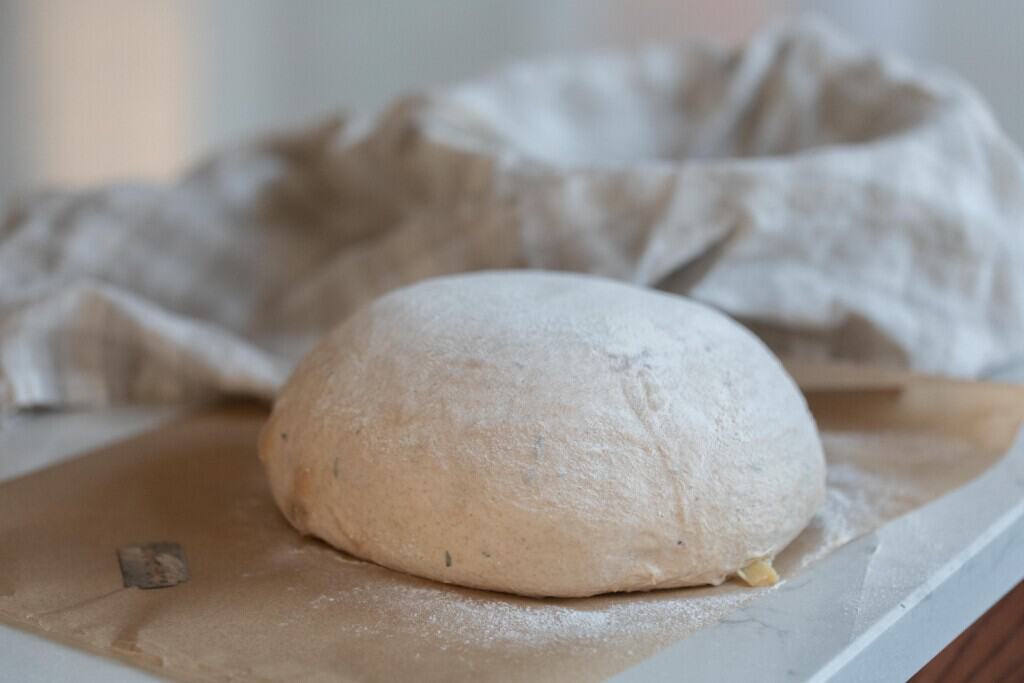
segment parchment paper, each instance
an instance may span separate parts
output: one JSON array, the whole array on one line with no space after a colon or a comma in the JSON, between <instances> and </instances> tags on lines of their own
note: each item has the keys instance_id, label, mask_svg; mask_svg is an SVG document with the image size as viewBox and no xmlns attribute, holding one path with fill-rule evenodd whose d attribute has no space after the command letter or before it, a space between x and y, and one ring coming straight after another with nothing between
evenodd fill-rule
<instances>
[{"instance_id":1,"label":"parchment paper","mask_svg":"<svg viewBox=\"0 0 1024 683\"><path fill-rule=\"evenodd\" d=\"M616 672L768 591L736 585L568 600L537 600L444 586L364 563L295 533L273 507L255 453L255 438L266 409L251 403L207 410L175 425L0 486L0 619L64 642L144 667L170 678L189 681L596 680ZM930 501L979 474L1005 451L1024 413L1024 388L876 373L860 384L842 378L829 390L821 369L794 372L814 388L808 395L823 432L829 463L829 495L824 511L776 562L783 580L791 579L834 548ZM122 588L115 551L122 544L170 540L184 545L192 573L191 582L172 588L146 591Z\"/></svg>"}]
</instances>

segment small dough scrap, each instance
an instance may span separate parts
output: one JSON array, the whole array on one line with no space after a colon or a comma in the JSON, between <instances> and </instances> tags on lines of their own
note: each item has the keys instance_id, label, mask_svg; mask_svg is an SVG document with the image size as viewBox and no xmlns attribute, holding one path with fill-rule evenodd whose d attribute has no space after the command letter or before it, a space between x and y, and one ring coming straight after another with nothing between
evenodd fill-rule
<instances>
[{"instance_id":1,"label":"small dough scrap","mask_svg":"<svg viewBox=\"0 0 1024 683\"><path fill-rule=\"evenodd\" d=\"M772 566L771 563L765 560L756 560L737 572L737 575L751 587L765 587L774 585L778 582L779 576Z\"/></svg>"},{"instance_id":2,"label":"small dough scrap","mask_svg":"<svg viewBox=\"0 0 1024 683\"><path fill-rule=\"evenodd\" d=\"M761 582L774 575L749 566L751 558L772 558L803 530L824 501L825 465L817 428L795 383L761 341L727 316L685 298L592 276L528 271L467 274L429 280L386 294L338 326L301 362L276 401L259 447L275 502L297 529L379 565L444 582L526 595L567 597L721 583L741 570Z\"/></svg>"}]
</instances>

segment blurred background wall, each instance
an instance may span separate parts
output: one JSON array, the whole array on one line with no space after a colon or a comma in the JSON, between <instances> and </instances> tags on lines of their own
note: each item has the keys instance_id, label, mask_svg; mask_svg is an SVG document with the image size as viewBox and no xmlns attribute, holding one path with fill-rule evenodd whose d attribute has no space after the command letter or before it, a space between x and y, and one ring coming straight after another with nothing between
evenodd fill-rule
<instances>
[{"instance_id":1,"label":"blurred background wall","mask_svg":"<svg viewBox=\"0 0 1024 683\"><path fill-rule=\"evenodd\" d=\"M1024 140L1024 93L1019 72L1024 60L1024 3L1014 0L968 3L961 0L705 0L406 0L286 2L275 0L0 0L0 212L12 194L47 186L79 187L127 179L166 180L212 149L258 133L313 122L341 109L373 110L401 91L473 77L510 60L683 39L694 35L735 44L772 18L808 11L827 16L862 42L952 69L972 81L989 100L1004 126L1019 143Z\"/></svg>"}]
</instances>

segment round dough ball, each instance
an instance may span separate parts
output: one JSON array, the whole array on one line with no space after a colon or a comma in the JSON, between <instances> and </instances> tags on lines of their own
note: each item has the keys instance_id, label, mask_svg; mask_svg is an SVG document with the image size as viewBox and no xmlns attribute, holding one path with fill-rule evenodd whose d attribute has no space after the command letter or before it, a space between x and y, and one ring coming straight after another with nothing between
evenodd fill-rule
<instances>
[{"instance_id":1,"label":"round dough ball","mask_svg":"<svg viewBox=\"0 0 1024 683\"><path fill-rule=\"evenodd\" d=\"M805 527L824 500L824 462L819 437L802 395L776 359L754 335L722 315L684 298L589 276L523 271L470 274L429 280L387 294L336 327L300 364L279 397L259 443L276 503L297 529L380 565L448 583L535 596L585 596L599 593L718 583L759 559L771 559Z\"/></svg>"}]
</instances>

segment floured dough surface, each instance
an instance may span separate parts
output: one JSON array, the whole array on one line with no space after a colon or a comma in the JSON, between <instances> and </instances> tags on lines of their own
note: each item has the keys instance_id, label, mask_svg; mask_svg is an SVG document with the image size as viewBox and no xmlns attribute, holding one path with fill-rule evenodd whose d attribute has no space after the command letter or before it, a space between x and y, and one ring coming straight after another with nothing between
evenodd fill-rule
<instances>
[{"instance_id":1,"label":"floured dough surface","mask_svg":"<svg viewBox=\"0 0 1024 683\"><path fill-rule=\"evenodd\" d=\"M756 337L722 315L680 297L588 276L522 271L471 274L428 280L381 297L333 330L300 364L279 397L261 437L260 452L276 502L294 526L357 556L391 568L445 582L528 595L569 596L717 583L759 560L770 560L804 528L824 500L825 473L820 438L801 394L779 363Z\"/></svg>"}]
</instances>

